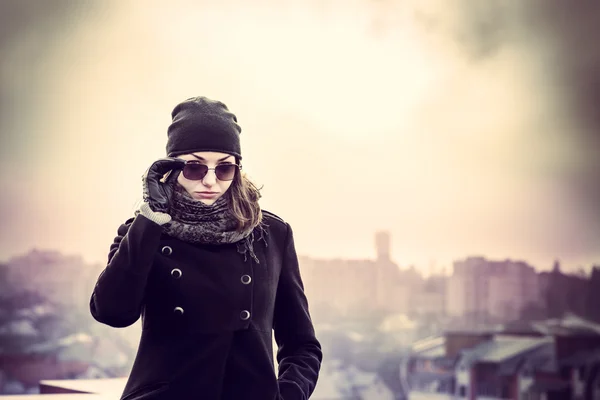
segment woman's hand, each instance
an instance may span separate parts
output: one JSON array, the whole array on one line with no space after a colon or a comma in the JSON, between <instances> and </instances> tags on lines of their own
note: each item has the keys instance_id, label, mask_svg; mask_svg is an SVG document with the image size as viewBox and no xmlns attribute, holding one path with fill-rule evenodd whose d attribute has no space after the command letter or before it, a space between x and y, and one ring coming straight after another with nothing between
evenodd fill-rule
<instances>
[{"instance_id":1,"label":"woman's hand","mask_svg":"<svg viewBox=\"0 0 600 400\"><path fill-rule=\"evenodd\" d=\"M148 203L152 211L157 212L168 213L170 201L173 191L172 182L177 179L180 171L185 164L185 161L178 158L169 157L162 158L154 162L142 176L143 184L143 200ZM164 183L160 181L168 172L169 175Z\"/></svg>"}]
</instances>

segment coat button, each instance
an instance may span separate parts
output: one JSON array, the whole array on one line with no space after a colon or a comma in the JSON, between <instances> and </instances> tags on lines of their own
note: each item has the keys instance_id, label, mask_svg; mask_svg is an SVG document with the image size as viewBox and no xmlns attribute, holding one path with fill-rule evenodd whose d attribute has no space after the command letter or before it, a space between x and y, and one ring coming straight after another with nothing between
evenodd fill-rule
<instances>
[{"instance_id":1,"label":"coat button","mask_svg":"<svg viewBox=\"0 0 600 400\"><path fill-rule=\"evenodd\" d=\"M182 271L180 269L176 268L174 268L171 272L171 274L174 278L179 279L182 275Z\"/></svg>"},{"instance_id":2,"label":"coat button","mask_svg":"<svg viewBox=\"0 0 600 400\"><path fill-rule=\"evenodd\" d=\"M161 251L162 253L163 254L168 256L172 254L172 248L169 246L164 246Z\"/></svg>"},{"instance_id":3,"label":"coat button","mask_svg":"<svg viewBox=\"0 0 600 400\"><path fill-rule=\"evenodd\" d=\"M242 275L241 278L241 282L245 285L249 284L252 281L251 276L247 275Z\"/></svg>"},{"instance_id":4,"label":"coat button","mask_svg":"<svg viewBox=\"0 0 600 400\"><path fill-rule=\"evenodd\" d=\"M250 312L246 310L243 310L240 314L240 318L243 320L248 320L250 317Z\"/></svg>"},{"instance_id":5,"label":"coat button","mask_svg":"<svg viewBox=\"0 0 600 400\"><path fill-rule=\"evenodd\" d=\"M184 311L182 307L175 307L174 309L174 313L178 315L183 315Z\"/></svg>"}]
</instances>

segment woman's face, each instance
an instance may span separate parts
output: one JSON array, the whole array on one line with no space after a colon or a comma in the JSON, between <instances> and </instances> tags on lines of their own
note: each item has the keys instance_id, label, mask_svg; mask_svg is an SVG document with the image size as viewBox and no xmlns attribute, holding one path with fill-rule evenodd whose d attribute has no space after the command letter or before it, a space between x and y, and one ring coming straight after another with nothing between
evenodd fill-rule
<instances>
[{"instance_id":1,"label":"woman's face","mask_svg":"<svg viewBox=\"0 0 600 400\"><path fill-rule=\"evenodd\" d=\"M178 156L178 158L195 163L206 165L209 169L203 179L199 180L191 180L186 178L183 173L180 173L177 179L178 183L188 192L193 199L203 202L204 204L211 205L225 193L231 186L233 180L221 180L217 179L214 168L223 164L235 164L235 157L225 153L213 152L197 152Z\"/></svg>"}]
</instances>

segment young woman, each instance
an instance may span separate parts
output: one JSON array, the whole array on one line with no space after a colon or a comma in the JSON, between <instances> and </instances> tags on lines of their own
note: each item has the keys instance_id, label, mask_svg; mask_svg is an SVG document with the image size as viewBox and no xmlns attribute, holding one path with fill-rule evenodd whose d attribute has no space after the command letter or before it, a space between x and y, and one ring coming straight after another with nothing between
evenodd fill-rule
<instances>
[{"instance_id":1,"label":"young woman","mask_svg":"<svg viewBox=\"0 0 600 400\"><path fill-rule=\"evenodd\" d=\"M144 201L134 216L118 228L118 234L110 248L107 266L98 279L90 300L90 312L96 320L113 327L128 327L142 317L142 332L136 359L120 400L192 400L293 400L308 399L315 388L322 359L321 346L315 335L303 286L290 225L276 215L260 209L258 204L259 192L241 171L240 127L236 118L223 103L197 96L181 103L172 111L172 122L168 129L167 157L154 162L143 176ZM277 345L278 377L274 369L272 335L273 329Z\"/></svg>"}]
</instances>

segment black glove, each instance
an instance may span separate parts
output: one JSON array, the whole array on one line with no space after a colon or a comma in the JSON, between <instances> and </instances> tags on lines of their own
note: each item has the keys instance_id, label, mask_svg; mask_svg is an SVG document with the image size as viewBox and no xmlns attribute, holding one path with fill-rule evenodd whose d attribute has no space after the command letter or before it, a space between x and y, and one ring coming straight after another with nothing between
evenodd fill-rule
<instances>
[{"instance_id":1,"label":"black glove","mask_svg":"<svg viewBox=\"0 0 600 400\"><path fill-rule=\"evenodd\" d=\"M143 183L143 200L148 203L152 211L157 212L168 213L171 198L173 191L173 185L185 163L183 159L169 157L157 160L151 165L142 177ZM164 175L171 170L171 172L164 183L160 182Z\"/></svg>"}]
</instances>

